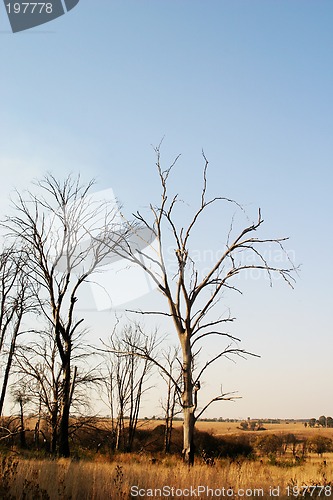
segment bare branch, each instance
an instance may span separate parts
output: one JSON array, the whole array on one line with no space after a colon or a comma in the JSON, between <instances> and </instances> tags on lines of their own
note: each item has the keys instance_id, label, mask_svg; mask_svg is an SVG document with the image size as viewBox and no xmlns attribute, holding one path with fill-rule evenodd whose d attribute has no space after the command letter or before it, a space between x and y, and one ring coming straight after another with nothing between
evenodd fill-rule
<instances>
[{"instance_id":1,"label":"bare branch","mask_svg":"<svg viewBox=\"0 0 333 500\"><path fill-rule=\"evenodd\" d=\"M198 420L201 416L208 408L209 406L215 402L220 401L234 401L238 399L241 399L241 397L233 396L232 395L237 393L235 392L230 392L228 393L223 393L220 395L211 399L201 410L196 416L195 419Z\"/></svg>"},{"instance_id":2,"label":"bare branch","mask_svg":"<svg viewBox=\"0 0 333 500\"><path fill-rule=\"evenodd\" d=\"M228 355L231 355L241 357L242 357L244 360L246 355L254 357L260 358L260 356L256 354L250 352L239 348L232 348L230 343L224 350L218 353L218 354L208 361L207 361L197 376L194 381L194 384L198 382L201 378L202 374L206 371L206 369L216 361L222 357L228 357Z\"/></svg>"}]
</instances>

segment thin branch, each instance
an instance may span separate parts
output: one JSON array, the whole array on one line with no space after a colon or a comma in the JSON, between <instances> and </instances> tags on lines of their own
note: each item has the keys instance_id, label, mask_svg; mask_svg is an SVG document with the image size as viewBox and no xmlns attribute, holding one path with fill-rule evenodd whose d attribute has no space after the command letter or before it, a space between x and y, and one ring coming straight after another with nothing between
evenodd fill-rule
<instances>
[{"instance_id":1,"label":"thin branch","mask_svg":"<svg viewBox=\"0 0 333 500\"><path fill-rule=\"evenodd\" d=\"M215 402L220 401L234 401L242 398L237 396L232 396L232 394L236 394L237 392L235 391L233 392L225 393L218 396L210 400L195 417L196 422L197 421L203 413L207 410L209 406Z\"/></svg>"},{"instance_id":2,"label":"thin branch","mask_svg":"<svg viewBox=\"0 0 333 500\"><path fill-rule=\"evenodd\" d=\"M208 361L207 361L203 367L199 372L194 382L195 385L200 379L205 370L212 364L217 360L224 356L233 355L235 355L241 357L245 359L246 355L259 358L261 357L258 355L242 349L236 348L231 348L231 343L230 345L225 348L225 349Z\"/></svg>"}]
</instances>

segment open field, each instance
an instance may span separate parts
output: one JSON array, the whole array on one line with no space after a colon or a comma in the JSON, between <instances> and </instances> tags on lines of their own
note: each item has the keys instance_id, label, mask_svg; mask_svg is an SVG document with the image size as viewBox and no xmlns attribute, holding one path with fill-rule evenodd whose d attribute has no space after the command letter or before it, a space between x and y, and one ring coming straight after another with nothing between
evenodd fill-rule
<instances>
[{"instance_id":1,"label":"open field","mask_svg":"<svg viewBox=\"0 0 333 500\"><path fill-rule=\"evenodd\" d=\"M212 460L204 461L201 442L194 468L188 468L182 463L179 452L169 455L154 451L148 446L142 448L140 453L123 453L113 452L104 447L97 452L94 447L76 450L72 459L53 459L41 451L21 450L17 445L3 451L0 463L0 499L51 500L95 500L145 498L232 498L329 498L333 489L333 452L315 453L308 448L303 458L296 455L302 450L302 442L318 436L333 439L333 429L304 427L300 422L292 423L264 424L265 430L252 432L239 429L239 422L201 422L197 426L199 431L198 440L213 447L214 441L208 443L209 434L228 443L252 443L255 452L247 456L241 454L222 458L217 452ZM268 453L259 447L258 443L262 437L278 436L282 440L293 434L297 439L297 451L293 450L289 441L283 452ZM138 427L153 437L164 422L156 420L141 420ZM175 439L181 439L182 421L175 423ZM102 418L97 425L106 429L110 423Z\"/></svg>"},{"instance_id":2,"label":"open field","mask_svg":"<svg viewBox=\"0 0 333 500\"><path fill-rule=\"evenodd\" d=\"M317 435L322 435L333 439L333 428L328 428L318 427L310 428L308 425L306 428L302 422L294 421L281 421L281 423L272 424L270 423L263 423L264 431L254 431L254 433L258 435L270 433L278 434L283 433L292 433L301 438L308 438ZM253 433L252 431L244 431L240 429L240 422L197 421L196 428L201 431L208 432L216 436L241 435ZM151 420L149 421L140 421L139 426L146 428L153 428L164 423L162 420ZM174 424L174 428L182 427L182 422L177 420Z\"/></svg>"},{"instance_id":3,"label":"open field","mask_svg":"<svg viewBox=\"0 0 333 500\"><path fill-rule=\"evenodd\" d=\"M304 423L298 422L292 422L288 424L284 421L278 424L263 424L265 431L256 431L257 434L263 433L292 433L300 437L308 437L319 434L324 435L333 439L333 428L322 428L314 427L316 428L304 427ZM231 434L243 434L250 431L243 431L239 429L239 422L197 422L197 428L202 431L211 432L215 435L220 436Z\"/></svg>"},{"instance_id":4,"label":"open field","mask_svg":"<svg viewBox=\"0 0 333 500\"><path fill-rule=\"evenodd\" d=\"M308 438L314 435L323 435L333 439L333 428L316 427L312 428L308 426L305 428L303 423L298 421L282 421L279 423L263 423L264 431L254 431L255 434L268 433L273 433L277 434L282 433L292 433L300 437ZM243 431L240 427L240 421L236 422L203 421L199 420L196 424L196 428L200 431L208 432L216 436L241 435L252 433L252 431ZM151 430L165 423L164 420L156 419L142 419L138 421L138 429L142 429ZM111 428L111 421L107 418L101 418L96 420L96 425L98 425L102 428ZM26 428L33 430L36 423L36 418L28 418L26 421ZM182 421L175 420L173 424L173 428L182 428ZM125 427L127 422L126 420L125 420Z\"/></svg>"},{"instance_id":5,"label":"open field","mask_svg":"<svg viewBox=\"0 0 333 500\"><path fill-rule=\"evenodd\" d=\"M146 457L135 455L119 455L116 460L110 462L103 459L86 462L77 462L70 460L23 460L12 458L2 464L6 479L2 483L0 498L5 499L13 498L62 500L66 499L95 500L141 498L188 498L191 487L194 498L224 497L229 498L270 498L272 489L279 498L292 498L302 498L304 485L322 485L324 490L315 489L312 498L328 498L333 484L328 480L333 477L333 460L326 457L326 466L322 460L311 460L301 466L289 467L279 467L256 461L241 460L234 462L227 460L218 461L214 467L201 464L189 469L174 457L160 458L154 463ZM311 498L304 494L303 498Z\"/></svg>"}]
</instances>

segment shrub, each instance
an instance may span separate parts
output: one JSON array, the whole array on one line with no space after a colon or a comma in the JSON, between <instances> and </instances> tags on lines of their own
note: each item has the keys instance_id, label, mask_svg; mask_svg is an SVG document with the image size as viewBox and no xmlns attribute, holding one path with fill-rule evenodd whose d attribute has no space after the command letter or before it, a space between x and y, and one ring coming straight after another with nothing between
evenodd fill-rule
<instances>
[{"instance_id":1,"label":"shrub","mask_svg":"<svg viewBox=\"0 0 333 500\"><path fill-rule=\"evenodd\" d=\"M318 435L312 438L308 441L309 450L321 456L322 454L326 452L333 451L333 444L332 439L328 438L327 437Z\"/></svg>"},{"instance_id":2,"label":"shrub","mask_svg":"<svg viewBox=\"0 0 333 500\"><path fill-rule=\"evenodd\" d=\"M261 436L257 438L256 445L260 452L268 456L275 455L283 452L283 437L273 434L268 434L270 435Z\"/></svg>"}]
</instances>

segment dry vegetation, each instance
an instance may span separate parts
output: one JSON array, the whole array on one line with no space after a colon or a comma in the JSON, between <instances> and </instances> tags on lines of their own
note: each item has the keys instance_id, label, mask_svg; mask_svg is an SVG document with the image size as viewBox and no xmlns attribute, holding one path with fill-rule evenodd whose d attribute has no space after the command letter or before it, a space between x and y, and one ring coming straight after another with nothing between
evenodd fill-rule
<instances>
[{"instance_id":1,"label":"dry vegetation","mask_svg":"<svg viewBox=\"0 0 333 500\"><path fill-rule=\"evenodd\" d=\"M333 428L328 428L316 427L312 428L308 427L304 427L304 423L297 421L281 421L281 423L274 424L270 423L264 423L265 433L294 433L300 438L307 438L318 434L326 436L333 439ZM241 432L239 428L240 422L221 422L199 421L197 425L198 430L209 432L217 436L223 436L227 435L238 434ZM183 424L180 422L175 422L175 426Z\"/></svg>"},{"instance_id":2,"label":"dry vegetation","mask_svg":"<svg viewBox=\"0 0 333 500\"><path fill-rule=\"evenodd\" d=\"M245 432L237 429L239 423L219 422L199 422L198 445L201 451L193 468L189 468L180 461L178 454L166 456L159 452L148 451L149 447L139 453L126 454L110 453L106 450L86 452L71 459L42 459L40 454L33 455L15 448L2 454L0 495L0 499L59 499L102 500L106 499L153 498L189 498L187 488L193 487L197 498L213 498L213 491L199 491L198 486L211 488L216 493L215 497L236 498L270 498L270 488L279 488L279 498L288 498L287 494L289 486L289 498L307 498L318 498L319 488L306 492L303 486L318 485L327 487L321 491L320 498L327 498L333 483L333 453L325 453L321 455L307 452L305 460L300 460L293 455L289 447L283 455L279 454L256 453L246 458L242 455L226 458L216 458L205 463L202 454L202 444L207 438L206 432L223 437L231 442L273 435L283 437L292 431L299 440L303 437L323 436L333 438L333 429L306 428L299 423L265 425L267 431ZM142 422L143 426L153 435L161 422ZM176 422L176 438L181 435L181 422ZM162 486L169 488L159 495ZM138 495L134 485L142 489Z\"/></svg>"},{"instance_id":3,"label":"dry vegetation","mask_svg":"<svg viewBox=\"0 0 333 500\"><path fill-rule=\"evenodd\" d=\"M130 493L132 486L136 485L141 488L154 490L166 486L184 490L190 487L206 486L215 490L224 488L236 492L240 489L262 489L265 499L269 496L270 487L280 488L280 499L288 487L307 485L330 485L329 478L333 477L333 460L326 460L326 465L320 460L311 460L300 466L290 467L279 467L257 461L241 460L237 461L219 460L213 468L201 463L190 469L174 457L162 458L154 463L146 457L134 455L119 455L115 461L110 462L100 457L93 462L77 462L69 459L49 460L21 460L11 456L2 462L2 471L6 478L2 485L1 498L62 499L102 500L112 498L133 498ZM159 497L148 492L140 498ZM198 498L207 498L204 493ZM187 498L182 495L176 495L180 498ZM172 498L171 494L164 498Z\"/></svg>"}]
</instances>

